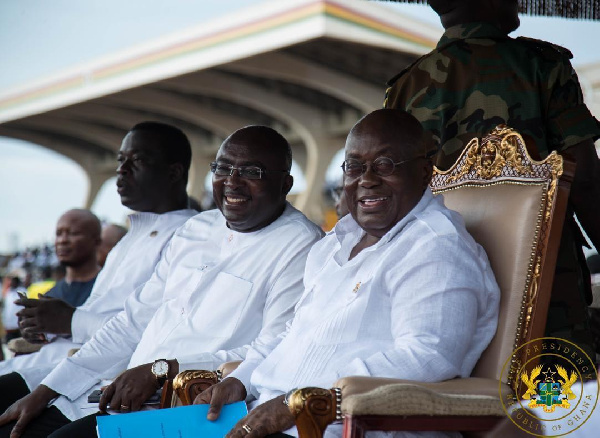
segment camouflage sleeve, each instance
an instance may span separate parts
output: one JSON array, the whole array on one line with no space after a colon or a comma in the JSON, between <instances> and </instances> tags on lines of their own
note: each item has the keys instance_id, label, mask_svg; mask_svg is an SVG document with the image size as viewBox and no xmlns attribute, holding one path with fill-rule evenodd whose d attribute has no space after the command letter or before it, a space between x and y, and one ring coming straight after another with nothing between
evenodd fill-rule
<instances>
[{"instance_id":1,"label":"camouflage sleeve","mask_svg":"<svg viewBox=\"0 0 600 438\"><path fill-rule=\"evenodd\" d=\"M600 124L593 116L584 102L581 88L576 74L568 59L564 58L556 63L549 77L555 79L550 85L551 90L547 110L548 150L562 151L589 138L595 140L600 137Z\"/></svg>"}]
</instances>

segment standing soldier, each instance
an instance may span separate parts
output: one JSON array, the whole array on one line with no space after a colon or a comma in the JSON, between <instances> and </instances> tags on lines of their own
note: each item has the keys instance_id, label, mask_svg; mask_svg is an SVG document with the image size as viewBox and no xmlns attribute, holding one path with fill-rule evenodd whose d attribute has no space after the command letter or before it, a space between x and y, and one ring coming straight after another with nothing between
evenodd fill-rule
<instances>
[{"instance_id":1,"label":"standing soldier","mask_svg":"<svg viewBox=\"0 0 600 438\"><path fill-rule=\"evenodd\" d=\"M568 50L543 41L521 38L512 39L507 35L519 27L517 0L429 0L429 4L439 15L445 31L436 48L400 73L389 82L384 107L404 109L415 116L438 143L437 166L442 169L450 167L471 139L483 136L498 124L506 124L522 134L533 159L545 158L552 150L569 155L578 163L572 186L568 216L564 227L549 311L546 335L569 339L593 355L593 343L589 329L587 306L591 300L591 289L582 249L585 240L573 217L573 211L597 249L600 245L600 168L593 141L600 137L600 125L583 102L581 87L569 60L572 56Z\"/></svg>"}]
</instances>

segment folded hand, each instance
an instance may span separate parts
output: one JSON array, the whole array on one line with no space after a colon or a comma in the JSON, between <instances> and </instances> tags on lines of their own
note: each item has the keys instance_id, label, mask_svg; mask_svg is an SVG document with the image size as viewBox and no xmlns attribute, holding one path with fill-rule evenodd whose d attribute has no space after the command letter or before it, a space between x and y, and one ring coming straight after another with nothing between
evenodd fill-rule
<instances>
[{"instance_id":1,"label":"folded hand","mask_svg":"<svg viewBox=\"0 0 600 438\"><path fill-rule=\"evenodd\" d=\"M15 304L26 307L17 313L20 323L21 333L28 341L32 342L31 337L37 338L39 343L39 334L43 333L47 333L71 335L71 324L72 318L75 308L60 299L42 296L38 299L33 299L21 298L15 301Z\"/></svg>"}]
</instances>

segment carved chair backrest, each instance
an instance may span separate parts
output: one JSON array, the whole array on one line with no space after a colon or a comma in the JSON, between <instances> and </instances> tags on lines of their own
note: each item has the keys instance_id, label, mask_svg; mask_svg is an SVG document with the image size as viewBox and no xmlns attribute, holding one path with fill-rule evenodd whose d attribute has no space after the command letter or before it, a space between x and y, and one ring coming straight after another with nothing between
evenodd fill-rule
<instances>
[{"instance_id":1,"label":"carved chair backrest","mask_svg":"<svg viewBox=\"0 0 600 438\"><path fill-rule=\"evenodd\" d=\"M531 339L543 336L558 244L566 207L569 184L558 183L563 171L563 158L554 152L541 162L534 161L528 154L522 137L515 131L505 126L499 126L481 140L473 139L453 166L447 171L435 170L430 186L435 194L443 194L447 206L461 213L468 229L475 239L486 251L501 291L500 311L497 332L475 367L472 376L499 379L512 386L515 375L502 373L504 362L515 365L520 359L512 351Z\"/></svg>"}]
</instances>

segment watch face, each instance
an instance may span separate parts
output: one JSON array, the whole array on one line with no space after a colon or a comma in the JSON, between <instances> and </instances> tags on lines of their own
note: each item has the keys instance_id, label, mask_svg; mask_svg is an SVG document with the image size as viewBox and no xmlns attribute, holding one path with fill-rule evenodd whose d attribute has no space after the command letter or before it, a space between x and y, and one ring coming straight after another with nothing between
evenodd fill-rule
<instances>
[{"instance_id":1,"label":"watch face","mask_svg":"<svg viewBox=\"0 0 600 438\"><path fill-rule=\"evenodd\" d=\"M154 363L153 363L152 367L152 371L155 375L159 376L163 376L167 374L169 369L169 367L168 362L162 360Z\"/></svg>"}]
</instances>

